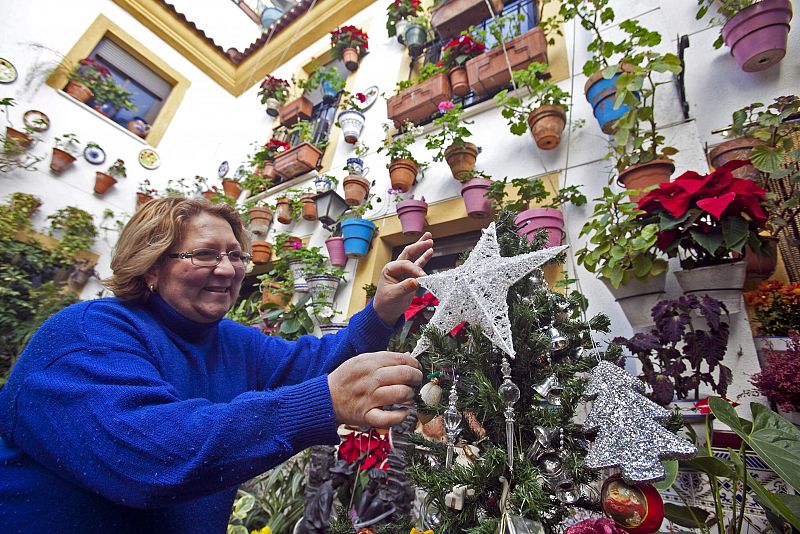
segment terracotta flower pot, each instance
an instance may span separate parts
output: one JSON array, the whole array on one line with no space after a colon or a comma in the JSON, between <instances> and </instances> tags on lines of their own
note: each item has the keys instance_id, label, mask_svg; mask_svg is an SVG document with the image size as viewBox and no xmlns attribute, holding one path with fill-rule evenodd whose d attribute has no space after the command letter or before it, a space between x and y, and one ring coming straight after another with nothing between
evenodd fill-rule
<instances>
[{"instance_id":1,"label":"terracotta flower pot","mask_svg":"<svg viewBox=\"0 0 800 534\"><path fill-rule=\"evenodd\" d=\"M289 126L301 120L306 120L310 119L313 113L313 103L307 98L303 96L299 98L287 103L280 108L279 112L281 125L285 126Z\"/></svg>"},{"instance_id":2,"label":"terracotta flower pot","mask_svg":"<svg viewBox=\"0 0 800 534\"><path fill-rule=\"evenodd\" d=\"M546 105L538 108L531 112L526 119L531 133L537 145L540 149L549 150L556 148L559 144L561 135L564 129L566 122L566 113L563 107L555 105Z\"/></svg>"},{"instance_id":3,"label":"terracotta flower pot","mask_svg":"<svg viewBox=\"0 0 800 534\"><path fill-rule=\"evenodd\" d=\"M290 200L287 198L279 198L276 202L276 217L278 221L283 224L291 224L292 221L291 204Z\"/></svg>"},{"instance_id":4,"label":"terracotta flower pot","mask_svg":"<svg viewBox=\"0 0 800 534\"><path fill-rule=\"evenodd\" d=\"M263 290L261 304L263 308L284 308L288 303L291 295L279 290L283 289L283 285L274 281L270 281Z\"/></svg>"},{"instance_id":5,"label":"terracotta flower pot","mask_svg":"<svg viewBox=\"0 0 800 534\"><path fill-rule=\"evenodd\" d=\"M785 55L790 27L789 23L792 18L792 6L789 0L763 0L743 9L726 22L722 30L722 36L725 44L731 49L731 53L744 72L755 72L764 70L779 62Z\"/></svg>"},{"instance_id":6,"label":"terracotta flower pot","mask_svg":"<svg viewBox=\"0 0 800 534\"><path fill-rule=\"evenodd\" d=\"M463 183L461 187L461 195L464 201L466 212L469 217L478 219L489 217L492 213L492 201L485 196L493 181L482 178L474 178Z\"/></svg>"},{"instance_id":7,"label":"terracotta flower pot","mask_svg":"<svg viewBox=\"0 0 800 534\"><path fill-rule=\"evenodd\" d=\"M451 98L451 90L448 77L445 73L440 73L420 83L402 91L387 100L387 117L393 121L398 128L407 120L413 123L418 123L438 112L438 104Z\"/></svg>"},{"instance_id":8,"label":"terracotta flower pot","mask_svg":"<svg viewBox=\"0 0 800 534\"><path fill-rule=\"evenodd\" d=\"M344 247L344 238L340 236L328 238L325 242L329 257L329 261L333 266L344 267L347 262L347 258Z\"/></svg>"},{"instance_id":9,"label":"terracotta flower pot","mask_svg":"<svg viewBox=\"0 0 800 534\"><path fill-rule=\"evenodd\" d=\"M636 164L628 167L619 173L619 182L627 189L632 189L643 190L649 187L665 182L669 181L671 175L675 169L674 163L667 159L657 159L649 162ZM631 201L637 201L645 195L645 193L641 193L637 195L630 195Z\"/></svg>"},{"instance_id":10,"label":"terracotta flower pot","mask_svg":"<svg viewBox=\"0 0 800 534\"><path fill-rule=\"evenodd\" d=\"M274 167L277 173L282 177L287 180L308 172L314 169L317 165L322 156L322 152L313 145L305 142L279 154L274 161Z\"/></svg>"},{"instance_id":11,"label":"terracotta flower pot","mask_svg":"<svg viewBox=\"0 0 800 534\"><path fill-rule=\"evenodd\" d=\"M415 200L411 199L396 203L397 213L401 223L403 234L409 236L418 236L422 234L425 223L425 218L428 208L428 203L423 200Z\"/></svg>"},{"instance_id":12,"label":"terracotta flower pot","mask_svg":"<svg viewBox=\"0 0 800 534\"><path fill-rule=\"evenodd\" d=\"M207 190L202 193L202 194L204 198L210 201L213 197L215 193L215 191L213 190Z\"/></svg>"},{"instance_id":13,"label":"terracotta flower pot","mask_svg":"<svg viewBox=\"0 0 800 534\"><path fill-rule=\"evenodd\" d=\"M253 263L258 264L266 264L270 259L272 255L272 244L265 241L253 241L252 246Z\"/></svg>"},{"instance_id":14,"label":"terracotta flower pot","mask_svg":"<svg viewBox=\"0 0 800 534\"><path fill-rule=\"evenodd\" d=\"M477 94L486 94L505 86L511 81L508 65L502 45L496 47L474 58L469 59L466 64L470 88ZM547 41L540 27L537 27L506 43L505 47L512 70L519 70L524 69L534 61L547 65Z\"/></svg>"},{"instance_id":15,"label":"terracotta flower pot","mask_svg":"<svg viewBox=\"0 0 800 534\"><path fill-rule=\"evenodd\" d=\"M256 224L260 225L269 226L273 219L273 214L272 210L267 207L263 206L254 206L249 209L250 224L252 225Z\"/></svg>"},{"instance_id":16,"label":"terracotta flower pot","mask_svg":"<svg viewBox=\"0 0 800 534\"><path fill-rule=\"evenodd\" d=\"M454 178L460 180L474 170L476 160L478 152L477 147L473 144L468 142L463 146L450 145L444 152L445 159L451 169Z\"/></svg>"},{"instance_id":17,"label":"terracotta flower pot","mask_svg":"<svg viewBox=\"0 0 800 534\"><path fill-rule=\"evenodd\" d=\"M349 71L354 72L358 69L359 65L359 56L357 50L353 48L345 48L342 53L343 55L343 61L346 67Z\"/></svg>"},{"instance_id":18,"label":"terracotta flower pot","mask_svg":"<svg viewBox=\"0 0 800 534\"><path fill-rule=\"evenodd\" d=\"M400 159L392 160L389 166L389 170L391 185L392 189L398 189L404 192L409 191L415 181L418 171L418 166L416 162L412 160L402 158Z\"/></svg>"},{"instance_id":19,"label":"terracotta flower pot","mask_svg":"<svg viewBox=\"0 0 800 534\"><path fill-rule=\"evenodd\" d=\"M344 179L343 184L345 195L345 200L348 205L353 206L362 204L367 196L371 186L371 182L367 179L361 176L355 175L349 175Z\"/></svg>"},{"instance_id":20,"label":"terracotta flower pot","mask_svg":"<svg viewBox=\"0 0 800 534\"><path fill-rule=\"evenodd\" d=\"M96 180L94 188L94 192L99 195L105 194L109 188L111 188L118 181L113 177L106 173L100 172L96 172Z\"/></svg>"},{"instance_id":21,"label":"terracotta flower pot","mask_svg":"<svg viewBox=\"0 0 800 534\"><path fill-rule=\"evenodd\" d=\"M255 174L274 181L279 177L275 169L273 161L265 161L262 166L254 171L254 175Z\"/></svg>"},{"instance_id":22,"label":"terracotta flower pot","mask_svg":"<svg viewBox=\"0 0 800 534\"><path fill-rule=\"evenodd\" d=\"M145 193L137 192L136 195L136 206L137 208L154 199L151 195Z\"/></svg>"},{"instance_id":23,"label":"terracotta flower pot","mask_svg":"<svg viewBox=\"0 0 800 534\"><path fill-rule=\"evenodd\" d=\"M460 66L450 69L448 74L452 92L452 94L459 97L463 97L467 95L469 91L469 86L466 66Z\"/></svg>"},{"instance_id":24,"label":"terracotta flower pot","mask_svg":"<svg viewBox=\"0 0 800 534\"><path fill-rule=\"evenodd\" d=\"M58 148L53 148L50 166L51 171L57 174L61 174L68 167L73 164L76 159L77 158L68 152Z\"/></svg>"},{"instance_id":25,"label":"terracotta flower pot","mask_svg":"<svg viewBox=\"0 0 800 534\"><path fill-rule=\"evenodd\" d=\"M518 235L526 237L529 243L533 242L539 230L544 229L548 235L548 240L545 247L555 247L561 245L564 235L564 222L563 215L560 210L551 208L532 208L521 212L515 217L514 222L518 229L517 231Z\"/></svg>"},{"instance_id":26,"label":"terracotta flower pot","mask_svg":"<svg viewBox=\"0 0 800 534\"><path fill-rule=\"evenodd\" d=\"M29 148L33 143L33 138L25 133L15 129L11 127L6 127L6 136L8 140L12 142L17 146L21 148Z\"/></svg>"},{"instance_id":27,"label":"terracotta flower pot","mask_svg":"<svg viewBox=\"0 0 800 534\"><path fill-rule=\"evenodd\" d=\"M301 196L300 200L302 203L302 219L309 221L316 221L318 217L315 196L313 193L306 193Z\"/></svg>"},{"instance_id":28,"label":"terracotta flower pot","mask_svg":"<svg viewBox=\"0 0 800 534\"><path fill-rule=\"evenodd\" d=\"M234 180L223 180L222 184L225 195L234 200L238 199L240 195L242 190L239 183Z\"/></svg>"},{"instance_id":29,"label":"terracotta flower pot","mask_svg":"<svg viewBox=\"0 0 800 534\"><path fill-rule=\"evenodd\" d=\"M736 160L748 160L753 148L764 143L763 141L752 138L739 138L726 141L712 148L708 154L710 164L715 168L718 168L729 161ZM749 164L733 171L734 176L741 179L748 179L757 181L759 177L759 172L753 165Z\"/></svg>"},{"instance_id":30,"label":"terracotta flower pot","mask_svg":"<svg viewBox=\"0 0 800 534\"><path fill-rule=\"evenodd\" d=\"M82 103L86 103L92 98L93 94L90 88L83 84L74 81L70 81L64 89L66 93Z\"/></svg>"}]
</instances>

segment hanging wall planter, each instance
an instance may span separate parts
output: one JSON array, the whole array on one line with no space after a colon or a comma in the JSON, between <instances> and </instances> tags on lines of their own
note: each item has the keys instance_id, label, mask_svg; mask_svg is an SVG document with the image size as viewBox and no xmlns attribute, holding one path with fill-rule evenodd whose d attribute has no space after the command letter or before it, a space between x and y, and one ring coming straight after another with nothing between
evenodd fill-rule
<instances>
[{"instance_id":1,"label":"hanging wall planter","mask_svg":"<svg viewBox=\"0 0 800 534\"><path fill-rule=\"evenodd\" d=\"M418 57L421 53L427 40L427 29L421 25L412 23L407 25L404 32L405 45L412 57Z\"/></svg>"},{"instance_id":2,"label":"hanging wall planter","mask_svg":"<svg viewBox=\"0 0 800 534\"><path fill-rule=\"evenodd\" d=\"M792 6L789 0L763 0L743 9L726 22L722 30L722 36L725 43L731 50L731 54L744 72L756 72L764 70L778 63L785 55L790 27L789 23L792 18Z\"/></svg>"},{"instance_id":3,"label":"hanging wall planter","mask_svg":"<svg viewBox=\"0 0 800 534\"><path fill-rule=\"evenodd\" d=\"M274 98L267 98L265 101L266 112L269 116L274 117L278 117L281 105L280 101Z\"/></svg>"},{"instance_id":4,"label":"hanging wall planter","mask_svg":"<svg viewBox=\"0 0 800 534\"><path fill-rule=\"evenodd\" d=\"M440 73L391 97L387 101L387 117L393 121L395 126L399 128L406 120L416 124L429 118L438 112L438 104L451 98L451 90L447 74Z\"/></svg>"},{"instance_id":5,"label":"hanging wall planter","mask_svg":"<svg viewBox=\"0 0 800 534\"><path fill-rule=\"evenodd\" d=\"M592 105L593 113L599 124L603 132L609 135L614 133L614 122L625 114L630 108L624 104L615 109L614 105L616 97L616 82L622 71L627 72L631 70L631 65L622 65L616 74L609 79L604 79L602 71L595 73L587 79L584 88L587 100Z\"/></svg>"},{"instance_id":6,"label":"hanging wall planter","mask_svg":"<svg viewBox=\"0 0 800 534\"><path fill-rule=\"evenodd\" d=\"M550 247L560 246L565 235L563 215L560 210L551 208L532 208L521 212L514 218L514 223L518 228L517 233L521 236L525 236L530 244L533 242L539 230L542 229L546 230L548 236L548 240L545 246Z\"/></svg>"},{"instance_id":7,"label":"hanging wall planter","mask_svg":"<svg viewBox=\"0 0 800 534\"><path fill-rule=\"evenodd\" d=\"M222 182L223 191L226 196L234 200L238 199L242 191L239 182L235 180L224 179Z\"/></svg>"},{"instance_id":8,"label":"hanging wall planter","mask_svg":"<svg viewBox=\"0 0 800 534\"><path fill-rule=\"evenodd\" d=\"M451 145L444 152L445 159L451 169L452 174L455 179L460 180L470 174L474 169L478 151L477 147L472 143L466 142L465 146Z\"/></svg>"},{"instance_id":9,"label":"hanging wall planter","mask_svg":"<svg viewBox=\"0 0 800 534\"><path fill-rule=\"evenodd\" d=\"M662 299L665 292L666 272L643 280L636 278L616 288L614 288L606 277L601 279L620 307L635 333L644 331L654 324L651 315L652 307Z\"/></svg>"},{"instance_id":10,"label":"hanging wall planter","mask_svg":"<svg viewBox=\"0 0 800 534\"><path fill-rule=\"evenodd\" d=\"M333 308L336 293L341 282L341 278L337 276L327 275L315 275L307 279L308 291L311 296L311 303L318 306L325 306Z\"/></svg>"},{"instance_id":11,"label":"hanging wall planter","mask_svg":"<svg viewBox=\"0 0 800 534\"><path fill-rule=\"evenodd\" d=\"M273 161L265 161L261 167L257 168L254 172L255 174L274 181L279 177L275 169Z\"/></svg>"},{"instance_id":12,"label":"hanging wall planter","mask_svg":"<svg viewBox=\"0 0 800 534\"><path fill-rule=\"evenodd\" d=\"M308 291L308 285L303 275L303 271L304 265L302 260L292 260L287 263L293 279L293 288L295 292L303 293Z\"/></svg>"},{"instance_id":13,"label":"hanging wall planter","mask_svg":"<svg viewBox=\"0 0 800 534\"><path fill-rule=\"evenodd\" d=\"M462 183L461 190L461 195L464 201L466 212L469 217L479 219L491 216L492 212L492 200L486 197L492 182L491 180L482 178L474 178Z\"/></svg>"},{"instance_id":14,"label":"hanging wall planter","mask_svg":"<svg viewBox=\"0 0 800 534\"><path fill-rule=\"evenodd\" d=\"M375 226L373 222L366 219L354 218L350 218L341 222L342 235L344 239L344 246L347 256L351 258L359 258L366 255L375 232Z\"/></svg>"},{"instance_id":15,"label":"hanging wall planter","mask_svg":"<svg viewBox=\"0 0 800 534\"><path fill-rule=\"evenodd\" d=\"M556 148L560 142L560 137L566 125L566 113L563 107L556 105L545 105L534 110L528 115L527 120L530 132L539 148L545 150L550 150Z\"/></svg>"},{"instance_id":16,"label":"hanging wall planter","mask_svg":"<svg viewBox=\"0 0 800 534\"><path fill-rule=\"evenodd\" d=\"M726 141L710 149L708 154L710 163L715 169L732 160L749 160L752 149L757 146L764 144L764 141L752 138L744 137ZM759 176L759 172L752 164L748 164L731 172L737 178L754 180L758 180Z\"/></svg>"},{"instance_id":17,"label":"hanging wall planter","mask_svg":"<svg viewBox=\"0 0 800 534\"><path fill-rule=\"evenodd\" d=\"M136 195L136 208L138 208L143 205L152 200L154 200L152 196L146 193L137 192Z\"/></svg>"},{"instance_id":18,"label":"hanging wall planter","mask_svg":"<svg viewBox=\"0 0 800 534\"><path fill-rule=\"evenodd\" d=\"M286 225L291 224L293 219L292 216L291 202L289 198L284 197L282 198L278 198L276 202L276 217L279 222Z\"/></svg>"},{"instance_id":19,"label":"hanging wall planter","mask_svg":"<svg viewBox=\"0 0 800 534\"><path fill-rule=\"evenodd\" d=\"M55 174L61 174L68 167L73 164L76 159L77 158L68 152L58 148L53 148L50 168Z\"/></svg>"},{"instance_id":20,"label":"hanging wall planter","mask_svg":"<svg viewBox=\"0 0 800 534\"><path fill-rule=\"evenodd\" d=\"M105 194L113 185L117 183L117 180L109 174L102 172L96 172L96 180L94 188L94 192L99 195Z\"/></svg>"},{"instance_id":21,"label":"hanging wall planter","mask_svg":"<svg viewBox=\"0 0 800 534\"><path fill-rule=\"evenodd\" d=\"M496 47L478 56L468 60L466 64L470 88L476 93L481 94L490 93L509 84L511 80L509 69L502 45ZM511 70L522 70L535 61L540 63L547 64L547 41L540 27L537 27L510 41L505 45Z\"/></svg>"},{"instance_id":22,"label":"hanging wall planter","mask_svg":"<svg viewBox=\"0 0 800 534\"><path fill-rule=\"evenodd\" d=\"M685 294L696 294L701 297L706 294L724 303L731 315L741 311L742 292L744 287L746 272L746 263L742 261L734 262L682 270L675 272L676 279Z\"/></svg>"},{"instance_id":23,"label":"hanging wall planter","mask_svg":"<svg viewBox=\"0 0 800 534\"><path fill-rule=\"evenodd\" d=\"M428 204L424 199L420 200L410 199L396 203L396 209L402 228L403 234L409 236L418 236L422 234L425 223L425 218L428 208Z\"/></svg>"},{"instance_id":24,"label":"hanging wall planter","mask_svg":"<svg viewBox=\"0 0 800 534\"><path fill-rule=\"evenodd\" d=\"M345 202L350 206L354 206L362 204L367 196L371 186L371 182L367 179L361 176L351 174L346 177L343 182L343 186L345 194Z\"/></svg>"},{"instance_id":25,"label":"hanging wall planter","mask_svg":"<svg viewBox=\"0 0 800 534\"><path fill-rule=\"evenodd\" d=\"M355 144L361 135L365 124L365 115L359 111L350 109L343 111L339 114L338 121L344 135L345 141L350 144Z\"/></svg>"},{"instance_id":26,"label":"hanging wall planter","mask_svg":"<svg viewBox=\"0 0 800 534\"><path fill-rule=\"evenodd\" d=\"M273 219L273 212L269 208L262 206L254 206L249 209L249 221L248 228L251 233L258 235L265 236Z\"/></svg>"},{"instance_id":27,"label":"hanging wall planter","mask_svg":"<svg viewBox=\"0 0 800 534\"><path fill-rule=\"evenodd\" d=\"M287 180L308 172L315 169L322 156L322 152L310 143L305 142L291 148L277 155L274 161L274 166L277 173L282 177Z\"/></svg>"},{"instance_id":28,"label":"hanging wall planter","mask_svg":"<svg viewBox=\"0 0 800 534\"><path fill-rule=\"evenodd\" d=\"M618 179L621 185L627 189L643 190L649 187L655 186L663 182L668 182L675 169L675 165L671 160L660 158L648 162L636 164L628 167L619 173ZM631 201L637 201L646 194L644 192L637 195L631 195Z\"/></svg>"},{"instance_id":29,"label":"hanging wall planter","mask_svg":"<svg viewBox=\"0 0 800 534\"><path fill-rule=\"evenodd\" d=\"M252 259L253 263L259 265L268 263L270 261L272 254L272 246L269 242L263 241L253 241L252 244L253 255Z\"/></svg>"},{"instance_id":30,"label":"hanging wall planter","mask_svg":"<svg viewBox=\"0 0 800 534\"><path fill-rule=\"evenodd\" d=\"M771 276L776 271L778 260L778 246L779 238L770 236L762 236L762 238L767 240L766 251L766 255L759 255L754 252L749 245L745 245L744 250L744 261L746 265L746 287L754 287Z\"/></svg>"},{"instance_id":31,"label":"hanging wall planter","mask_svg":"<svg viewBox=\"0 0 800 534\"><path fill-rule=\"evenodd\" d=\"M498 14L503 10L504 0L490 0L492 12L487 8L486 0L445 0L431 10L431 25L435 28L441 39L446 40L457 36L469 27L492 17L492 15Z\"/></svg>"},{"instance_id":32,"label":"hanging wall planter","mask_svg":"<svg viewBox=\"0 0 800 534\"><path fill-rule=\"evenodd\" d=\"M315 194L311 193L305 193L301 196L300 201L302 204L302 218L307 221L316 221L318 217L316 203L315 198Z\"/></svg>"},{"instance_id":33,"label":"hanging wall planter","mask_svg":"<svg viewBox=\"0 0 800 534\"><path fill-rule=\"evenodd\" d=\"M265 286L262 293L262 298L261 302L262 308L284 308L289 302L291 295L284 291L281 283L273 281L269 281Z\"/></svg>"},{"instance_id":34,"label":"hanging wall planter","mask_svg":"<svg viewBox=\"0 0 800 534\"><path fill-rule=\"evenodd\" d=\"M345 66L349 71L354 72L358 69L359 65L359 56L358 51L354 48L346 48L342 51L343 61Z\"/></svg>"},{"instance_id":35,"label":"hanging wall planter","mask_svg":"<svg viewBox=\"0 0 800 534\"><path fill-rule=\"evenodd\" d=\"M29 148L32 146L34 139L30 136L25 133L15 129L9 126L10 127L6 127L6 138L17 146L21 148Z\"/></svg>"},{"instance_id":36,"label":"hanging wall planter","mask_svg":"<svg viewBox=\"0 0 800 534\"><path fill-rule=\"evenodd\" d=\"M347 256L344 247L344 238L340 236L328 238L325 243L331 265L339 267L344 267L347 262Z\"/></svg>"},{"instance_id":37,"label":"hanging wall planter","mask_svg":"<svg viewBox=\"0 0 800 534\"><path fill-rule=\"evenodd\" d=\"M93 94L92 90L85 85L74 81L70 81L64 89L67 94L79 101L85 104L92 98Z\"/></svg>"},{"instance_id":38,"label":"hanging wall planter","mask_svg":"<svg viewBox=\"0 0 800 534\"><path fill-rule=\"evenodd\" d=\"M469 90L468 74L465 66L458 66L449 70L448 75L449 81L451 86L452 94L459 97L463 97L468 94Z\"/></svg>"},{"instance_id":39,"label":"hanging wall planter","mask_svg":"<svg viewBox=\"0 0 800 534\"><path fill-rule=\"evenodd\" d=\"M391 161L389 167L390 180L392 189L398 189L404 193L409 191L415 181L418 171L418 166L416 162L409 159L402 158Z\"/></svg>"},{"instance_id":40,"label":"hanging wall planter","mask_svg":"<svg viewBox=\"0 0 800 534\"><path fill-rule=\"evenodd\" d=\"M310 119L313 113L313 103L307 98L304 96L301 97L290 102L281 107L279 111L281 125L285 126L289 126L294 124L300 120L306 120Z\"/></svg>"}]
</instances>

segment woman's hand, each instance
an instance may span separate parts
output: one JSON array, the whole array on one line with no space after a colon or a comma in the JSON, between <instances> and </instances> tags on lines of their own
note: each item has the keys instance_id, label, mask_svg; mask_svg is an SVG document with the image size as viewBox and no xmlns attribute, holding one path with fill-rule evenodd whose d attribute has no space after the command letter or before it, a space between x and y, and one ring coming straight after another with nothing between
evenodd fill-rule
<instances>
[{"instance_id":1,"label":"woman's hand","mask_svg":"<svg viewBox=\"0 0 800 534\"><path fill-rule=\"evenodd\" d=\"M420 287L414 278L426 275L423 268L433 255L433 244L432 235L426 231L416 242L406 246L397 259L385 265L381 273L373 303L373 308L386 325L393 325L409 305L415 291Z\"/></svg>"},{"instance_id":2,"label":"woman's hand","mask_svg":"<svg viewBox=\"0 0 800 534\"><path fill-rule=\"evenodd\" d=\"M399 424L406 418L407 409L387 411L381 408L395 404L411 403L415 397L414 387L420 384L423 378L419 363L407 353L383 352L361 354L346 361L328 375L328 382L334 411L337 422L357 426L369 426L384 428Z\"/></svg>"}]
</instances>

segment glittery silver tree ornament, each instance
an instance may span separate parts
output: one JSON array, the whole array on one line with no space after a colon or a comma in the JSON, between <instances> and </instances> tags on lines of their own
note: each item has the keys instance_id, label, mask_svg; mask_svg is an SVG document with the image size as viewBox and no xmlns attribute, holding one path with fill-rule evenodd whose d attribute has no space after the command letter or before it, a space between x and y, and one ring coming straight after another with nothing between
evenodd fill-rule
<instances>
[{"instance_id":1,"label":"glittery silver tree ornament","mask_svg":"<svg viewBox=\"0 0 800 534\"><path fill-rule=\"evenodd\" d=\"M559 352L567 348L569 344L567 338L556 328L551 321L548 331L550 338L550 347L553 352Z\"/></svg>"},{"instance_id":2,"label":"glittery silver tree ornament","mask_svg":"<svg viewBox=\"0 0 800 534\"><path fill-rule=\"evenodd\" d=\"M488 228L483 230L483 234L463 265L450 270L418 278L420 285L431 291L440 302L428 326L447 333L463 321L478 327L494 344L513 359L515 355L506 298L509 288L533 270L556 256L568 247L560 246L510 257L501 257L496 237L495 223L493 221ZM422 335L412 353L416 358L431 345L427 335Z\"/></svg>"},{"instance_id":3,"label":"glittery silver tree ornament","mask_svg":"<svg viewBox=\"0 0 800 534\"><path fill-rule=\"evenodd\" d=\"M460 432L460 425L462 418L456 407L457 397L458 399L456 388L458 378L456 377L453 382L449 396L449 405L443 415L447 439L447 447L445 468L450 468L452 464L456 437Z\"/></svg>"},{"instance_id":4,"label":"glittery silver tree ornament","mask_svg":"<svg viewBox=\"0 0 800 534\"><path fill-rule=\"evenodd\" d=\"M498 390L498 394L506 405L505 413L507 449L509 469L513 472L514 454L514 422L515 422L513 405L520 399L520 391L517 385L511 379L511 368L508 360L504 357L502 361L501 369L504 379Z\"/></svg>"},{"instance_id":5,"label":"glittery silver tree ornament","mask_svg":"<svg viewBox=\"0 0 800 534\"><path fill-rule=\"evenodd\" d=\"M598 434L584 461L587 467L595 469L617 466L621 468L623 478L630 482L650 482L664 479L665 473L660 459L684 459L693 457L696 453L694 445L672 433L657 422L669 417L669 412L642 395L645 389L644 383L621 368L607 361L600 361L592 371L588 385L584 393L587 398L595 398L583 428L588 431L598 429Z\"/></svg>"}]
</instances>

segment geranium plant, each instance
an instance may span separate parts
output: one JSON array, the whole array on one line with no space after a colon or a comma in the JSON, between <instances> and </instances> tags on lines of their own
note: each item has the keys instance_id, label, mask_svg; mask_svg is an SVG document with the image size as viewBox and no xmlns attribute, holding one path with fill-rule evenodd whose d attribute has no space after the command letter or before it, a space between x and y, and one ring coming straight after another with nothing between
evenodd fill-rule
<instances>
[{"instance_id":1,"label":"geranium plant","mask_svg":"<svg viewBox=\"0 0 800 534\"><path fill-rule=\"evenodd\" d=\"M368 35L360 29L352 25L348 25L338 28L330 33L331 37L332 55L334 59L343 60L343 53L345 49L350 48L355 49L360 59L368 54Z\"/></svg>"},{"instance_id":2,"label":"geranium plant","mask_svg":"<svg viewBox=\"0 0 800 534\"><path fill-rule=\"evenodd\" d=\"M395 0L387 7L387 19L386 26L389 37L394 37L397 33L396 25L400 21L416 15L421 9L421 0Z\"/></svg>"},{"instance_id":3,"label":"geranium plant","mask_svg":"<svg viewBox=\"0 0 800 534\"><path fill-rule=\"evenodd\" d=\"M111 73L109 69L94 59L89 58L85 58L80 60L78 64L71 70L67 77L69 81L79 83L84 85L94 92L96 87L104 82L111 77Z\"/></svg>"},{"instance_id":4,"label":"geranium plant","mask_svg":"<svg viewBox=\"0 0 800 534\"><path fill-rule=\"evenodd\" d=\"M262 104L266 104L268 98L272 98L281 102L285 102L289 95L290 87L289 81L269 75L261 82L258 95Z\"/></svg>"},{"instance_id":5,"label":"geranium plant","mask_svg":"<svg viewBox=\"0 0 800 534\"><path fill-rule=\"evenodd\" d=\"M386 134L382 146L377 149L379 153L383 152L389 157L390 161L401 159L409 159L420 165L422 164L415 158L409 148L416 140L416 136L422 132L422 127L416 127L411 123L406 121L403 126L400 133L394 136L389 135L391 127L389 123L384 123L383 127Z\"/></svg>"},{"instance_id":6,"label":"geranium plant","mask_svg":"<svg viewBox=\"0 0 800 534\"><path fill-rule=\"evenodd\" d=\"M708 384L714 392L724 396L732 379L732 371L722 363L727 348L729 333L729 324L723 320L723 313L728 315L724 304L708 296L685 295L677 299L661 301L652 308L652 316L656 325L649 331L635 334L632 338L617 337L612 341L624 346L640 360L642 367L641 377L650 387L650 399L663 406L668 405L674 398L687 399L691 393L694 398L699 398L700 383ZM697 319L692 319L698 315L704 321L706 329L696 327Z\"/></svg>"},{"instance_id":7,"label":"geranium plant","mask_svg":"<svg viewBox=\"0 0 800 534\"><path fill-rule=\"evenodd\" d=\"M485 44L475 41L470 35L465 33L447 43L443 48L439 64L449 70L456 67L462 67L470 59L479 55L485 51Z\"/></svg>"},{"instance_id":8,"label":"geranium plant","mask_svg":"<svg viewBox=\"0 0 800 534\"><path fill-rule=\"evenodd\" d=\"M345 110L351 110L361 111L361 106L366 102L367 98L365 94L359 92L354 94L347 91L342 91L340 98L340 102L339 107Z\"/></svg>"},{"instance_id":9,"label":"geranium plant","mask_svg":"<svg viewBox=\"0 0 800 534\"><path fill-rule=\"evenodd\" d=\"M731 161L707 175L701 175L693 171L688 171L671 182L661 183L658 188L646 194L637 205L645 214L641 216L644 221L659 224L658 246L671 257L680 256L682 268L689 269L734 260L733 253L741 254L746 244L758 255L766 246L759 232L767 223L767 216L762 206L766 192L753 181L735 178L731 172L742 166L745 162Z\"/></svg>"},{"instance_id":10,"label":"geranium plant","mask_svg":"<svg viewBox=\"0 0 800 534\"><path fill-rule=\"evenodd\" d=\"M761 283L757 289L744 294L745 301L754 313L760 334L766 336L777 336L784 337L788 336L790 330L800 331L800 284L796 283L786 284L778 280L769 280Z\"/></svg>"},{"instance_id":11,"label":"geranium plant","mask_svg":"<svg viewBox=\"0 0 800 534\"><path fill-rule=\"evenodd\" d=\"M437 151L433 157L433 161L443 161L446 149L451 146L463 147L467 145L466 139L472 135L466 125L473 124L473 121L468 121L461 118L463 110L461 104L455 104L449 101L444 101L438 104L439 115L433 120L433 124L439 128L426 136L426 148Z\"/></svg>"},{"instance_id":12,"label":"geranium plant","mask_svg":"<svg viewBox=\"0 0 800 534\"><path fill-rule=\"evenodd\" d=\"M158 189L154 188L148 178L140 181L137 188L137 192L154 197L158 195Z\"/></svg>"},{"instance_id":13,"label":"geranium plant","mask_svg":"<svg viewBox=\"0 0 800 534\"><path fill-rule=\"evenodd\" d=\"M122 178L126 177L126 170L124 161L121 159L117 159L112 165L108 167L107 172L110 175L116 178Z\"/></svg>"},{"instance_id":14,"label":"geranium plant","mask_svg":"<svg viewBox=\"0 0 800 534\"><path fill-rule=\"evenodd\" d=\"M800 335L797 330L792 330L788 333L791 340L787 350L777 350L767 349L766 356L767 364L760 372L753 375L750 380L760 393L776 404L783 410L789 412L795 412L800 411L800 366Z\"/></svg>"},{"instance_id":15,"label":"geranium plant","mask_svg":"<svg viewBox=\"0 0 800 534\"><path fill-rule=\"evenodd\" d=\"M261 167L264 163L273 161L277 155L291 148L289 143L273 138L266 144L254 153L250 160L250 164L255 167Z\"/></svg>"}]
</instances>

